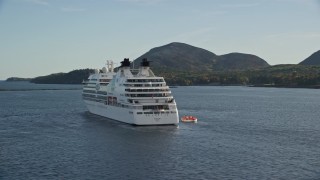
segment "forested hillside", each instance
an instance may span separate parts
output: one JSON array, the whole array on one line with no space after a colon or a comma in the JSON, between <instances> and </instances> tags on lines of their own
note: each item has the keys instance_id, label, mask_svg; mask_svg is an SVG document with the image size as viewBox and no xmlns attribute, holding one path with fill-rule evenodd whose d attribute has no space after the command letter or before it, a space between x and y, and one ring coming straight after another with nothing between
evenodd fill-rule
<instances>
[{"instance_id":1,"label":"forested hillside","mask_svg":"<svg viewBox=\"0 0 320 180\"><path fill-rule=\"evenodd\" d=\"M82 81L87 79L90 74L90 73L94 73L92 69L81 69L79 70L74 70L68 73L58 73L45 76L36 77L30 81L34 83L45 84L81 84Z\"/></svg>"},{"instance_id":2,"label":"forested hillside","mask_svg":"<svg viewBox=\"0 0 320 180\"><path fill-rule=\"evenodd\" d=\"M320 51L313 54L298 65L279 65L271 66L264 60L255 55L240 53L231 53L219 56L207 50L182 43L175 42L159 47L154 48L141 56L134 61L135 67L139 66L142 59L147 58L151 63L151 67L155 74L164 77L169 85L246 85L259 86L282 87L301 87L320 88L320 66L316 66L320 61L319 59ZM78 70L74 70L68 73L59 73L33 78L31 82L36 83L59 84L79 84L89 76L94 71L91 69L82 69ZM10 78L6 81L16 81L24 78Z\"/></svg>"}]
</instances>

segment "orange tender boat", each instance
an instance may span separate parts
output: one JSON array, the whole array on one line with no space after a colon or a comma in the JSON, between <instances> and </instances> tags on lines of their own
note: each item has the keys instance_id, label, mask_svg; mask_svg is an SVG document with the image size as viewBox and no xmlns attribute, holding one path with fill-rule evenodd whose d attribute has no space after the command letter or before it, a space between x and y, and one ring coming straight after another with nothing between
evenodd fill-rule
<instances>
[{"instance_id":1,"label":"orange tender boat","mask_svg":"<svg viewBox=\"0 0 320 180\"><path fill-rule=\"evenodd\" d=\"M181 119L182 122L197 122L197 118L193 116L182 116Z\"/></svg>"}]
</instances>

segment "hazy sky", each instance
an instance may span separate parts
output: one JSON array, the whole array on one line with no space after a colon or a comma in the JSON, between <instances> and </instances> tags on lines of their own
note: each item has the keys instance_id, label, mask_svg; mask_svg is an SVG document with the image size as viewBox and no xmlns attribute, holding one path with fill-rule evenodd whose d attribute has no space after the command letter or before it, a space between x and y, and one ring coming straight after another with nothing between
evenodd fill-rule
<instances>
[{"instance_id":1,"label":"hazy sky","mask_svg":"<svg viewBox=\"0 0 320 180\"><path fill-rule=\"evenodd\" d=\"M5 79L12 76L23 77L33 77L60 72L68 72L75 69L86 68L101 68L107 59L111 59L118 63L124 58L134 59L153 48L173 42L181 42L206 49L218 55L234 52L254 54L264 59L270 64L288 64L298 63L316 51L320 49L320 0L10 0L0 1L0 79Z\"/></svg>"}]
</instances>

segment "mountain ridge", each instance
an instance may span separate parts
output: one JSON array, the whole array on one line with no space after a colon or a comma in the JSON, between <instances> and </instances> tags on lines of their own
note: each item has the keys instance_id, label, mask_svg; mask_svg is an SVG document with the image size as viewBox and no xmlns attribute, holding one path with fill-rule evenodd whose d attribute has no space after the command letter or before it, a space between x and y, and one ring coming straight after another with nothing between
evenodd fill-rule
<instances>
[{"instance_id":1,"label":"mountain ridge","mask_svg":"<svg viewBox=\"0 0 320 180\"><path fill-rule=\"evenodd\" d=\"M174 42L165 45L153 48L136 59L134 61L135 64L141 62L144 57L152 61L151 66L152 68L161 69L169 69L193 71L214 71L239 70L243 70L261 68L270 66L266 61L259 57L255 55L242 53L231 53L219 56L212 52L208 50L183 43L178 42Z\"/></svg>"},{"instance_id":2,"label":"mountain ridge","mask_svg":"<svg viewBox=\"0 0 320 180\"><path fill-rule=\"evenodd\" d=\"M217 62L216 66L223 66L217 69L220 69L239 70L255 69L267 67L271 66L266 62L266 61L259 57L255 55L242 53L235 52L226 54L220 56L221 60Z\"/></svg>"},{"instance_id":3,"label":"mountain ridge","mask_svg":"<svg viewBox=\"0 0 320 180\"><path fill-rule=\"evenodd\" d=\"M160 69L164 68L169 69L188 70L195 71L210 70L210 66L212 65L214 58L218 56L207 50L193 46L183 43L174 42L165 45L153 48L136 59L134 61L135 64L141 62L143 58L147 58L148 60L152 61L151 66L153 68ZM194 63L201 63L201 66L195 66Z\"/></svg>"},{"instance_id":4,"label":"mountain ridge","mask_svg":"<svg viewBox=\"0 0 320 180\"><path fill-rule=\"evenodd\" d=\"M320 50L319 50L315 52L308 57L304 60L299 63L301 65L320 65Z\"/></svg>"},{"instance_id":5,"label":"mountain ridge","mask_svg":"<svg viewBox=\"0 0 320 180\"><path fill-rule=\"evenodd\" d=\"M290 87L313 88L320 88L320 66L309 66L297 64L279 65L270 66L266 61L256 55L240 53L230 53L221 55L217 55L207 50L186 44L174 42L161 46L153 48L136 59L133 64L138 64L142 58L148 58L152 61L151 66L152 70L159 76L164 77L169 85L244 85L270 87ZM51 84L80 84L83 80L87 79L90 73L93 73L93 69L83 69L79 70L74 70L67 73L58 73L34 78L30 81L34 83ZM17 80L20 78L8 78L8 80Z\"/></svg>"}]
</instances>

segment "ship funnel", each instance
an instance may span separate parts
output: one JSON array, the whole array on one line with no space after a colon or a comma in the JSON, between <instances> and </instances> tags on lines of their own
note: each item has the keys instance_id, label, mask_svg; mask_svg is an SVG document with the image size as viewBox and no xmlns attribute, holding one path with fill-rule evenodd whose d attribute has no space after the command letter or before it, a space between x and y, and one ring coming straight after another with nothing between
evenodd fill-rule
<instances>
[{"instance_id":1,"label":"ship funnel","mask_svg":"<svg viewBox=\"0 0 320 180\"><path fill-rule=\"evenodd\" d=\"M148 61L147 58L143 58L141 64L141 66L145 67L149 67L150 66L150 62L152 61Z\"/></svg>"},{"instance_id":2,"label":"ship funnel","mask_svg":"<svg viewBox=\"0 0 320 180\"><path fill-rule=\"evenodd\" d=\"M121 63L121 66L119 67L130 67L130 63L129 58L125 58Z\"/></svg>"},{"instance_id":3,"label":"ship funnel","mask_svg":"<svg viewBox=\"0 0 320 180\"><path fill-rule=\"evenodd\" d=\"M146 77L150 76L154 76L154 75L149 66L151 61L148 61L147 58L143 58L141 62L141 67L140 65L138 76L148 76Z\"/></svg>"}]
</instances>

